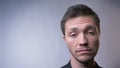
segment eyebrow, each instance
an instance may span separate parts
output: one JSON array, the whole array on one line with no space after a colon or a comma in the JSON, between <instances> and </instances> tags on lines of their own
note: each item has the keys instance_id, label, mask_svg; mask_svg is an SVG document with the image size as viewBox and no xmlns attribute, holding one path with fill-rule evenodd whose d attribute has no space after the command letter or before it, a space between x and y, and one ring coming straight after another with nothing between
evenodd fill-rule
<instances>
[{"instance_id":1,"label":"eyebrow","mask_svg":"<svg viewBox=\"0 0 120 68\"><path fill-rule=\"evenodd\" d=\"M89 25L85 27L85 30L90 30L91 29L96 30L96 27L92 25Z\"/></svg>"},{"instance_id":2,"label":"eyebrow","mask_svg":"<svg viewBox=\"0 0 120 68\"><path fill-rule=\"evenodd\" d=\"M68 31L71 32L78 31L79 29L75 27L73 28L72 28Z\"/></svg>"},{"instance_id":3,"label":"eyebrow","mask_svg":"<svg viewBox=\"0 0 120 68\"><path fill-rule=\"evenodd\" d=\"M88 25L83 29L86 31L91 29L96 30L96 27L92 25ZM72 32L79 31L79 28L75 27L74 28L70 28L69 32Z\"/></svg>"}]
</instances>

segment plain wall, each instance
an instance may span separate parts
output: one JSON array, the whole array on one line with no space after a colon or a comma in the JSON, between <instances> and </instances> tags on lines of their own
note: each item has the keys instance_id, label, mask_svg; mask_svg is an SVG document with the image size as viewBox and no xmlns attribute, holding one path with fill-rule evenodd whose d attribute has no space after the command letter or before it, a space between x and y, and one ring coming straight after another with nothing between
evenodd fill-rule
<instances>
[{"instance_id":1,"label":"plain wall","mask_svg":"<svg viewBox=\"0 0 120 68\"><path fill-rule=\"evenodd\" d=\"M68 0L4 0L0 0L0 68L59 68L69 62L69 55L70 55L66 45L62 37L63 37L62 33L60 29L60 22L65 12L69 6L80 3L88 5L90 7L97 13L101 20L101 27L100 44L100 48L98 53L95 59L99 65L100 65L105 68L119 68L120 66L120 35L120 10L119 5L120 7L120 1L118 0Z\"/></svg>"}]
</instances>

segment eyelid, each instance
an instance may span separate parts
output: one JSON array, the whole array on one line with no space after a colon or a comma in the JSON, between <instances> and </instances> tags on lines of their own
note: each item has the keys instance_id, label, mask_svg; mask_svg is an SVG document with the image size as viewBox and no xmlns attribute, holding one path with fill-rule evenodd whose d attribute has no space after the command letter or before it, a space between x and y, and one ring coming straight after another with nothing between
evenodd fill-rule
<instances>
[{"instance_id":1,"label":"eyelid","mask_svg":"<svg viewBox=\"0 0 120 68\"><path fill-rule=\"evenodd\" d=\"M69 33L70 35L75 34L75 32L71 32Z\"/></svg>"},{"instance_id":2,"label":"eyelid","mask_svg":"<svg viewBox=\"0 0 120 68\"><path fill-rule=\"evenodd\" d=\"M88 29L87 34L91 35L95 35L96 34L95 30L89 30Z\"/></svg>"},{"instance_id":3,"label":"eyelid","mask_svg":"<svg viewBox=\"0 0 120 68\"><path fill-rule=\"evenodd\" d=\"M71 37L76 37L77 35L77 33L75 32L70 32L69 35Z\"/></svg>"},{"instance_id":4,"label":"eyelid","mask_svg":"<svg viewBox=\"0 0 120 68\"><path fill-rule=\"evenodd\" d=\"M88 32L94 32L96 30L90 29L89 28Z\"/></svg>"}]
</instances>

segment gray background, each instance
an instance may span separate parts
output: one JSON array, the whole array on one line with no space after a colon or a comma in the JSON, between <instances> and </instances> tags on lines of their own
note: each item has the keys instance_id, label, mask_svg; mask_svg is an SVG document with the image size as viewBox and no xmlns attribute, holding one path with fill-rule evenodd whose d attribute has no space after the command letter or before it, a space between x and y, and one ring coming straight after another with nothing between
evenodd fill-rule
<instances>
[{"instance_id":1,"label":"gray background","mask_svg":"<svg viewBox=\"0 0 120 68\"><path fill-rule=\"evenodd\" d=\"M59 68L65 64L69 61L69 55L70 55L66 45L62 37L64 37L63 36L60 29L60 22L64 13L69 6L80 3L85 4L92 8L99 16L101 20L101 35L100 48L98 53L95 59L98 63L99 64L105 68L119 68L120 66L120 26L120 0L4 0L0 0L0 68Z\"/></svg>"}]
</instances>

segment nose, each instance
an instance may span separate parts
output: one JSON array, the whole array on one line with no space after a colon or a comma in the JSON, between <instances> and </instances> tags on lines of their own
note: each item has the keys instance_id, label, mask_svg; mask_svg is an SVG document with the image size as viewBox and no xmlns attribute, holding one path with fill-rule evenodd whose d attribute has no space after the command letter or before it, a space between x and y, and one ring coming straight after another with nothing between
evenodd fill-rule
<instances>
[{"instance_id":1,"label":"nose","mask_svg":"<svg viewBox=\"0 0 120 68\"><path fill-rule=\"evenodd\" d=\"M87 46L88 44L87 37L82 33L81 35L80 33L79 40L79 45L82 46Z\"/></svg>"}]
</instances>

